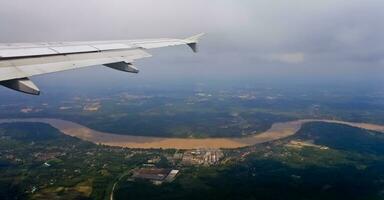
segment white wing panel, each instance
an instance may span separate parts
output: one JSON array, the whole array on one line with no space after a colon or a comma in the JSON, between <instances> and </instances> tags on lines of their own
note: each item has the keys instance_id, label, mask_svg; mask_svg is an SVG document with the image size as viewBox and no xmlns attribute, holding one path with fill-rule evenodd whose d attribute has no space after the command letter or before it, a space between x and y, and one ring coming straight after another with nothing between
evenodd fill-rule
<instances>
[{"instance_id":1,"label":"white wing panel","mask_svg":"<svg viewBox=\"0 0 384 200\"><path fill-rule=\"evenodd\" d=\"M28 56L45 55L51 55L56 54L58 53L49 48L16 48L12 49L12 48L10 49L0 49L0 58L3 57L3 58L12 57L23 57Z\"/></svg>"},{"instance_id":2,"label":"white wing panel","mask_svg":"<svg viewBox=\"0 0 384 200\"><path fill-rule=\"evenodd\" d=\"M82 45L80 46L65 46L49 47L58 53L63 54L74 53L91 52L97 51L99 50L91 46L86 45Z\"/></svg>"},{"instance_id":3,"label":"white wing panel","mask_svg":"<svg viewBox=\"0 0 384 200\"><path fill-rule=\"evenodd\" d=\"M136 44L137 46L147 49L157 48L169 46L181 45L186 44L185 42L181 41L172 41L170 42L158 42L144 43L140 43Z\"/></svg>"},{"instance_id":4,"label":"white wing panel","mask_svg":"<svg viewBox=\"0 0 384 200\"><path fill-rule=\"evenodd\" d=\"M0 61L0 81L33 76L43 74L73 69L90 66L96 65L100 65L125 61L126 62L132 62L137 59L148 57L152 56L141 49L134 49L132 50L114 51L77 54L59 55L44 57L29 58L12 60Z\"/></svg>"},{"instance_id":5,"label":"white wing panel","mask_svg":"<svg viewBox=\"0 0 384 200\"><path fill-rule=\"evenodd\" d=\"M31 76L50 73L68 70L84 67L88 66L99 65L110 63L119 62L123 61L126 59L123 57L120 57L116 58L104 58L88 60L84 60L72 61L55 63L51 63L35 65L30 65L17 67L20 71L24 72L27 76Z\"/></svg>"},{"instance_id":6,"label":"white wing panel","mask_svg":"<svg viewBox=\"0 0 384 200\"><path fill-rule=\"evenodd\" d=\"M7 80L19 78L27 77L27 76L24 72L17 68L13 67L1 67L0 70L0 80Z\"/></svg>"},{"instance_id":7,"label":"white wing panel","mask_svg":"<svg viewBox=\"0 0 384 200\"><path fill-rule=\"evenodd\" d=\"M93 47L98 49L99 50L103 51L108 50L125 49L130 49L134 47L131 45L125 44L121 44L115 43L117 44L100 44L92 45Z\"/></svg>"}]
</instances>

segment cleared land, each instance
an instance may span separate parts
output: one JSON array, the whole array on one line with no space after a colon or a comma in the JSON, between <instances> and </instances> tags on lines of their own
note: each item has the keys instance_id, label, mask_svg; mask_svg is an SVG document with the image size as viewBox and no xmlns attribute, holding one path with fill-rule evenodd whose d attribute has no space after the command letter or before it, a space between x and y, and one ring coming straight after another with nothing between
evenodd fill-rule
<instances>
[{"instance_id":1,"label":"cleared land","mask_svg":"<svg viewBox=\"0 0 384 200\"><path fill-rule=\"evenodd\" d=\"M123 147L147 149L155 148L172 149L184 149L207 148L224 148L229 149L243 147L280 139L293 135L299 130L304 123L311 122L322 122L337 123L375 131L384 132L384 125L379 125L364 123L357 123L333 120L306 119L273 124L271 128L262 133L250 136L237 138L206 138L202 139L186 138L149 137L126 135L119 135L111 133L102 132L94 130L73 122L58 119L38 118L29 118L27 119L1 119L0 123L23 122L34 122L47 123L61 131L62 133L88 141L100 144Z\"/></svg>"}]
</instances>

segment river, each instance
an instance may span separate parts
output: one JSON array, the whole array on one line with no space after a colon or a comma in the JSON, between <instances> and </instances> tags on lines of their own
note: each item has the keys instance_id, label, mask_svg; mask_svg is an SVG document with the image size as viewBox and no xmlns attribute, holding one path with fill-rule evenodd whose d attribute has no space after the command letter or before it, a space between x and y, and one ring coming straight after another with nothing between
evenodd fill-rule
<instances>
[{"instance_id":1,"label":"river","mask_svg":"<svg viewBox=\"0 0 384 200\"><path fill-rule=\"evenodd\" d=\"M325 122L343 124L351 126L375 131L384 132L384 125L380 125L365 123L358 123L332 120L308 119L285 122L275 123L267 131L257 134L243 137L233 138L204 138L200 139L192 138L180 138L158 137L137 136L129 135L123 135L97 131L74 122L59 119L43 118L29 118L25 119L0 119L0 123L29 122L36 122L48 124L65 134L98 144L113 146L146 149L156 148L171 149L185 149L208 148L223 148L230 149L244 147L285 138L295 134L301 127L304 123L311 122Z\"/></svg>"}]
</instances>

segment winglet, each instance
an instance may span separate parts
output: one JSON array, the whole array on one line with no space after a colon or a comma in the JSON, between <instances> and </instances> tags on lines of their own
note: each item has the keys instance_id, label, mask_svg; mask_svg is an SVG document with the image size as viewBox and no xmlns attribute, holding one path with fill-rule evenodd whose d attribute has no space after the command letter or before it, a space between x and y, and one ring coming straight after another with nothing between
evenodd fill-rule
<instances>
[{"instance_id":1,"label":"winglet","mask_svg":"<svg viewBox=\"0 0 384 200\"><path fill-rule=\"evenodd\" d=\"M197 45L200 39L203 35L205 35L204 33L200 33L200 34L195 35L191 37L184 39L189 47L194 51L192 52L196 52L194 53L198 52L198 47Z\"/></svg>"}]
</instances>

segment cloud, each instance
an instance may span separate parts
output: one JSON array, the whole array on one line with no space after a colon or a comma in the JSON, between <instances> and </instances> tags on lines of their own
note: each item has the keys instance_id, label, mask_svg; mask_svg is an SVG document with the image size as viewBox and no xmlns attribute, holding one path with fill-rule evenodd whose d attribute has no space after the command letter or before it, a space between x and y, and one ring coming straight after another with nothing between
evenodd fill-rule
<instances>
[{"instance_id":1,"label":"cloud","mask_svg":"<svg viewBox=\"0 0 384 200\"><path fill-rule=\"evenodd\" d=\"M313 76L323 73L337 73L340 77L348 73L361 72L368 68L377 68L383 65L384 39L382 35L384 28L382 24L384 0L323 0L319 1L297 0L286 1L282 0L244 0L240 1L230 0L132 0L128 1L122 0L67 0L63 1L41 0L26 1L22 0L1 0L0 5L0 42L22 42L45 41L129 39L160 37L185 37L204 31L208 34L203 38L199 54L191 55L187 48L182 47L168 50L152 51L155 57L138 63L145 73L138 75L144 78L156 78L176 76L183 77L200 77L203 71L205 76L218 77L233 77L233 73L243 76L270 74L275 75L287 74L307 76ZM97 69L91 73L98 73ZM366 70L367 75L372 72Z\"/></svg>"},{"instance_id":2,"label":"cloud","mask_svg":"<svg viewBox=\"0 0 384 200\"><path fill-rule=\"evenodd\" d=\"M266 59L269 61L276 61L289 64L298 64L304 62L304 53L300 52L292 52L294 53L289 53L275 54L266 56Z\"/></svg>"}]
</instances>

